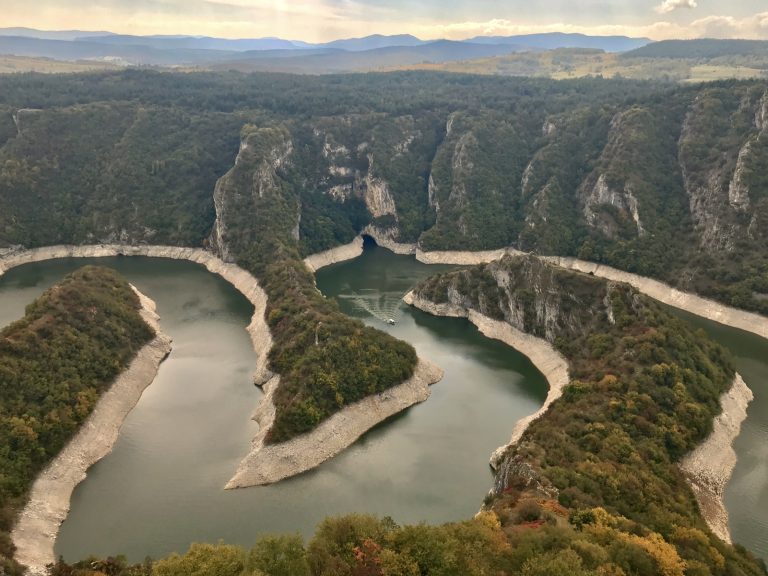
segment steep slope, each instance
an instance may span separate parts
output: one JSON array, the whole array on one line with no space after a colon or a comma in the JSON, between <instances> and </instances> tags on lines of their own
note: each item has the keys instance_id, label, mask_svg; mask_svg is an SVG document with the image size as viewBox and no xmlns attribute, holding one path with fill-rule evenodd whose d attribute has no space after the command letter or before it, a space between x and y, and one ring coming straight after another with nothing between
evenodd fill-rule
<instances>
[{"instance_id":1,"label":"steep slope","mask_svg":"<svg viewBox=\"0 0 768 576\"><path fill-rule=\"evenodd\" d=\"M315 287L312 275L301 260L298 247L300 210L300 192L288 178L294 161L295 142L284 127L261 127L246 125L243 129L241 146L235 164L215 187L217 218L210 244L223 257L233 261L258 276L269 299L265 316L275 343L269 353L270 368L281 377L273 399L276 409L275 420L266 438L266 443L278 443L309 431L345 406L401 383L412 376L417 362L416 353L411 346L342 314L335 303L322 297Z\"/></svg>"},{"instance_id":2,"label":"steep slope","mask_svg":"<svg viewBox=\"0 0 768 576\"><path fill-rule=\"evenodd\" d=\"M31 247L61 243L120 242L199 245L215 219L211 191L216 180L226 169L236 148L238 131L243 121L236 117L206 112L191 113L175 108L144 107L123 103L104 103L45 110L29 109L14 110L12 116L16 131L0 149L0 228L3 242Z\"/></svg>"},{"instance_id":3,"label":"steep slope","mask_svg":"<svg viewBox=\"0 0 768 576\"><path fill-rule=\"evenodd\" d=\"M116 377L125 370L138 351L156 335L140 314L141 302L127 282L111 269L85 267L71 274L27 307L25 317L0 331L0 478L0 570L12 574L22 574L13 560L13 546L9 537L17 511L23 504L35 476L66 444L92 412L100 396L109 389Z\"/></svg>"},{"instance_id":4,"label":"steep slope","mask_svg":"<svg viewBox=\"0 0 768 576\"><path fill-rule=\"evenodd\" d=\"M615 561L627 573L636 573L644 561L618 551L631 542L649 554L648 573L681 574L694 570L702 574L762 573L758 563L741 549L727 545L709 531L677 462L707 436L720 409L719 398L735 377L726 351L629 286L555 268L534 257L507 257L497 262L430 278L415 289L415 302L426 309L442 304L478 313L548 341L569 361L571 381L548 411L530 425L518 442L510 446L498 462L495 487L485 506L497 512L504 526L527 547L550 543L556 552L568 546L568 535L555 545L546 531L531 530L565 515L585 537L604 550L601 557Z\"/></svg>"}]
</instances>

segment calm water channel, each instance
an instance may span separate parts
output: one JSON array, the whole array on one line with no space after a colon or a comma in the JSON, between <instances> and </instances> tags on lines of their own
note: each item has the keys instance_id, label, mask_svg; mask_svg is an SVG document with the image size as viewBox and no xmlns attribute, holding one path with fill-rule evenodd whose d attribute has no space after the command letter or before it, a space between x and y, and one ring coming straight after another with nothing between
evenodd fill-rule
<instances>
[{"instance_id":1,"label":"calm water channel","mask_svg":"<svg viewBox=\"0 0 768 576\"><path fill-rule=\"evenodd\" d=\"M443 366L447 376L432 389L432 398L370 431L349 450L313 471L274 486L232 491L221 490L248 448L256 426L248 419L261 394L250 382L254 359L245 327L252 312L249 303L226 282L193 263L144 258L67 259L23 266L0 277L0 325L21 317L25 305L68 272L88 262L114 267L156 301L164 329L174 338L174 350L124 426L113 452L89 471L88 477L75 491L71 512L57 539L57 552L72 560L91 554L125 553L133 561L185 550L190 542L223 540L248 546L261 532L300 532L308 537L322 517L355 511L389 515L401 522L439 522L466 518L475 513L492 480L486 463L491 451L506 441L516 420L535 410L545 398L546 382L525 357L499 343L484 338L467 321L432 317L401 305L400 298L416 281L447 267L429 266L375 247L356 260L328 268L318 274L318 287L329 297L337 297L344 311L412 343L420 354ZM768 559L768 341L694 317L694 321L735 352L738 367L756 397L736 446L740 461L726 495L735 540ZM384 323L389 317L397 321L393 327Z\"/></svg>"},{"instance_id":2,"label":"calm water channel","mask_svg":"<svg viewBox=\"0 0 768 576\"><path fill-rule=\"evenodd\" d=\"M525 357L496 342L485 339L467 321L435 318L400 306L400 298L416 281L437 270L375 248L361 259L320 272L318 284L327 296L338 296L344 310L413 343L421 354L444 367L447 377L433 388L432 398L369 432L349 450L311 472L273 486L231 491L221 490L247 449L256 427L248 420L261 394L250 382L254 356L245 329L251 314L250 304L225 282L195 264L158 259L126 258L56 260L17 268L0 278L0 323L5 324L21 316L25 305L66 273L88 262L112 266L156 301L164 330L174 338L173 352L126 422L113 452L90 470L87 478L75 491L70 515L61 530L56 551L72 561L90 554L126 554L135 561L185 550L191 542L224 540L249 546L260 532L300 532L309 537L322 517L355 511L389 515L401 522L440 522L473 516L493 481L487 464L490 453L507 439L516 420L536 410L546 395L546 382ZM381 317L398 319L396 325L388 328Z\"/></svg>"}]
</instances>

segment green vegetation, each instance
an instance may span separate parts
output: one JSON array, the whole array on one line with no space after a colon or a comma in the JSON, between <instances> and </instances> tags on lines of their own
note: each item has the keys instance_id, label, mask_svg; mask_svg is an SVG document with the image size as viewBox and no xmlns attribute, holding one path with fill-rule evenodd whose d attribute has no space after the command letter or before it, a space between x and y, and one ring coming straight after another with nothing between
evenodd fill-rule
<instances>
[{"instance_id":1,"label":"green vegetation","mask_svg":"<svg viewBox=\"0 0 768 576\"><path fill-rule=\"evenodd\" d=\"M100 396L119 373L125 369L137 351L153 337L152 330L139 315L139 299L125 280L109 269L86 266L68 276L27 307L25 317L0 331L0 573L21 574L20 568L11 561L13 551L9 534L15 515L36 475L73 435L91 412Z\"/></svg>"},{"instance_id":2,"label":"green vegetation","mask_svg":"<svg viewBox=\"0 0 768 576\"><path fill-rule=\"evenodd\" d=\"M490 75L539 77L559 80L588 77L617 78L617 77L665 82L697 82L734 79L765 78L768 74L768 43L756 41L753 45L728 47L725 40L722 45L698 46L697 42L711 41L680 41L679 47L669 46L667 42L656 42L639 49L623 53L608 53L594 49L566 48L536 52L518 52L507 55L469 60L438 63L421 63L405 65L399 69Z\"/></svg>"},{"instance_id":3,"label":"green vegetation","mask_svg":"<svg viewBox=\"0 0 768 576\"><path fill-rule=\"evenodd\" d=\"M431 277L416 289L420 296L440 303L454 298L488 316L507 321L519 329L549 340L569 361L571 382L545 415L532 423L519 443L508 450L499 466L494 494L485 504L499 516L503 528L519 539L513 553L526 557L545 552L553 568L534 573L547 574L570 556L587 572L603 564L601 574L761 574L759 564L741 548L728 546L710 533L698 510L695 499L676 463L706 437L719 410L719 396L729 388L735 371L725 350L664 310L658 303L636 292L633 288L545 265L535 257L505 258L499 262Z\"/></svg>"},{"instance_id":4,"label":"green vegetation","mask_svg":"<svg viewBox=\"0 0 768 576\"><path fill-rule=\"evenodd\" d=\"M343 315L334 301L325 299L315 287L313 278L301 260L295 232L299 225L297 209L301 194L282 171L283 159L293 146L285 129L247 126L242 135L244 144L235 167L219 183L216 200L223 206L219 213L220 223L226 231L221 240L238 264L256 274L269 298L266 316L274 341L269 357L271 369L280 374L281 381L274 398L277 410L275 422L267 437L267 442L280 442L313 429L330 415L349 404L403 382L413 374L417 359L415 351L410 345Z\"/></svg>"},{"instance_id":5,"label":"green vegetation","mask_svg":"<svg viewBox=\"0 0 768 576\"><path fill-rule=\"evenodd\" d=\"M318 294L299 257L350 241L367 223L392 232L397 241L419 241L424 249L487 249L510 245L543 253L578 256L671 281L746 308L766 311L768 272L760 241L768 208L766 185L758 166L766 144L746 119L754 115L762 84L728 84L705 90L616 81L584 80L564 83L411 73L317 78L199 74L174 75L130 71L61 77L9 76L0 99L0 245L112 242L205 245L217 215L223 232L213 246L256 275L270 294L269 324L276 339L270 367L282 375L277 422L269 440L278 441L309 430L342 406L400 382L414 371L415 355L409 347L345 318ZM727 197L727 181L743 143L754 138L746 170L747 185L757 207L755 224L734 217L737 235L700 255L700 231L689 210L696 183L711 181L712 150L727 160L720 168L720 198ZM374 188L386 191L385 216L368 212ZM704 208L721 222L730 209L725 201ZM249 148L240 152L242 163L232 168L239 135ZM609 196L589 199L599 180L607 185ZM700 102L728 101L724 115ZM733 123L728 111L739 109L740 120ZM584 203L591 204L592 222L585 217ZM633 201L643 227L634 222Z\"/></svg>"},{"instance_id":6,"label":"green vegetation","mask_svg":"<svg viewBox=\"0 0 768 576\"><path fill-rule=\"evenodd\" d=\"M761 168L768 150L760 121L765 82L725 82L705 87L591 78L565 81L406 72L387 74L313 77L200 73L175 74L132 70L66 76L16 75L3 78L0 113L0 246L109 242L209 246L257 275L270 295L270 324L277 338L271 366L284 377L279 398L282 414L272 440L306 431L342 405L393 384L413 371L414 353L375 332L341 318L316 292L299 258L350 241L368 224L398 240L437 250L493 249L508 245L538 253L575 256L654 277L743 308L768 313L768 265L764 249L768 227L768 183ZM750 209L734 208L728 197L741 153L741 177ZM338 346L351 364L339 366L316 356ZM240 151L241 164L233 167L239 137L250 149ZM379 366L372 374L361 369L363 365Z\"/></svg>"}]
</instances>

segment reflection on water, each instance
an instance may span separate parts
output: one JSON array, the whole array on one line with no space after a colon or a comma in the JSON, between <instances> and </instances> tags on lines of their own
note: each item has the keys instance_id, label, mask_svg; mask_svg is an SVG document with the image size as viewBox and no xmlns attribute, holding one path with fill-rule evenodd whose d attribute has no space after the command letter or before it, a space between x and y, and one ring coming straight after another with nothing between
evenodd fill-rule
<instances>
[{"instance_id":1,"label":"reflection on water","mask_svg":"<svg viewBox=\"0 0 768 576\"><path fill-rule=\"evenodd\" d=\"M400 298L415 282L436 270L376 249L357 260L320 272L318 285L328 297L339 296L342 309L415 344L419 352L446 369L446 378L434 387L431 399L393 418L364 435L353 447L315 470L273 486L227 491L221 490L248 448L256 427L249 418L261 395L249 380L255 358L245 328L252 312L249 303L225 282L195 264L150 258L112 258L87 261L113 266L157 302L164 330L174 338L174 351L125 423L113 452L95 466L74 493L71 513L62 527L55 551L69 559L123 553L135 561L185 550L191 542L223 540L250 546L259 532L300 532L309 537L322 517L350 512L367 512L391 516L400 522L441 522L473 516L492 481L487 458L497 446L507 441L516 420L536 410L545 396L546 382L524 357L497 342L486 340L465 320L435 318L401 306ZM25 305L69 271L87 262L83 260L58 260L21 267L0 278L0 322L6 323L21 316ZM398 321L393 327L383 322L391 316Z\"/></svg>"},{"instance_id":2,"label":"reflection on water","mask_svg":"<svg viewBox=\"0 0 768 576\"><path fill-rule=\"evenodd\" d=\"M183 550L193 541L226 541L249 546L260 532L300 532L308 537L323 516L357 511L388 515L400 522L442 522L472 516L492 482L487 459L496 446L506 442L517 419L535 411L545 397L546 383L525 357L479 334L466 320L433 317L402 305L401 298L417 281L449 267L424 265L375 247L356 260L319 271L318 286L328 297L336 297L344 311L415 345L419 353L445 368L445 379L433 387L431 398L370 431L347 451L313 471L272 486L225 492L222 487L247 449L256 426L248 419L261 394L249 381L255 359L245 329L252 311L248 302L224 281L191 263L145 258L111 258L87 261L115 267L157 302L163 328L174 338L174 351L127 420L113 452L89 471L88 479L75 490L71 512L57 541L57 552L70 559L124 552L133 561ZM726 495L734 540L768 559L768 341L676 311L700 326L733 351L739 370L756 395L736 445L739 461ZM85 260L59 260L19 267L0 279L0 325L22 317L25 304Z\"/></svg>"}]
</instances>

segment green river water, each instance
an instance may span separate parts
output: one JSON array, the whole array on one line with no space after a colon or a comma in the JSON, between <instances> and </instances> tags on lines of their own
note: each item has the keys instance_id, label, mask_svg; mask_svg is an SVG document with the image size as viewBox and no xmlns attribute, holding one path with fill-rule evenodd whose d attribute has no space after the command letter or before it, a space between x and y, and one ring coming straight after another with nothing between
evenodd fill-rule
<instances>
[{"instance_id":1,"label":"green river water","mask_svg":"<svg viewBox=\"0 0 768 576\"><path fill-rule=\"evenodd\" d=\"M0 326L22 316L25 305L68 272L89 262L114 267L156 302L164 330L174 338L174 350L127 419L112 453L95 465L75 491L70 514L61 529L55 550L67 559L123 553L133 561L185 550L191 542L223 540L248 546L262 532L299 532L309 537L322 517L356 511L392 516L397 522L441 522L473 516L493 481L487 462L491 451L507 441L516 420L535 411L546 396L546 381L524 356L498 342L487 339L465 320L432 317L403 305L399 299L421 278L450 267L424 265L373 246L360 258L319 271L318 286L327 297L337 297L344 311L413 344L419 353L442 367L447 376L432 388L431 398L373 429L345 452L310 472L272 486L230 491L222 489L246 451L257 426L249 419L262 394L250 381L255 359L246 330L253 308L226 282L193 263L138 257L57 260L18 267L0 278ZM768 341L700 319L693 320L734 351L740 371L756 395L736 447L740 460L726 494L734 539L767 559L768 555Z\"/></svg>"}]
</instances>

